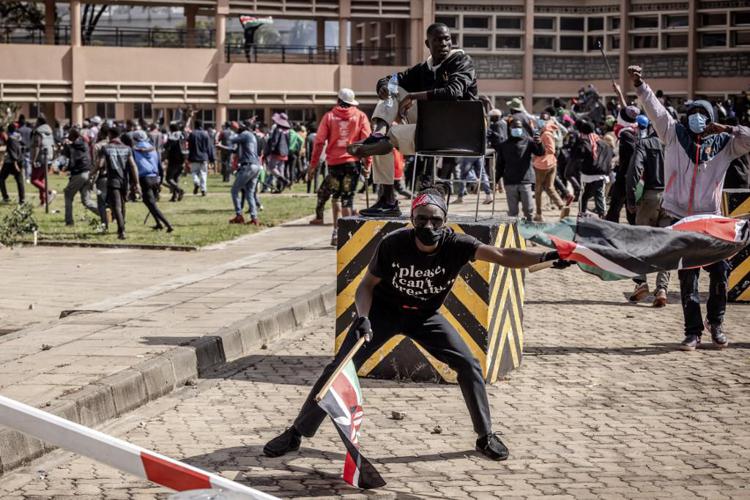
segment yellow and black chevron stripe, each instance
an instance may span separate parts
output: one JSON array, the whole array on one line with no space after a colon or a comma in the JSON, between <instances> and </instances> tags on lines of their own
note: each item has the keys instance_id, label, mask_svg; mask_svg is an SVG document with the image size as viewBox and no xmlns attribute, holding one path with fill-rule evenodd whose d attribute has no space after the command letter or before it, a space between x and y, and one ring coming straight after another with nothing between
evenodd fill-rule
<instances>
[{"instance_id":1,"label":"yellow and black chevron stripe","mask_svg":"<svg viewBox=\"0 0 750 500\"><path fill-rule=\"evenodd\" d=\"M731 269L728 281L728 302L750 302L750 245L736 255L730 260ZM737 218L748 218L750 215L750 190L736 189L728 189L723 192L722 210L724 215Z\"/></svg>"},{"instance_id":2,"label":"yellow and black chevron stripe","mask_svg":"<svg viewBox=\"0 0 750 500\"><path fill-rule=\"evenodd\" d=\"M723 191L722 204L722 211L725 216L739 218L747 218L750 214L750 190L740 189L728 189Z\"/></svg>"},{"instance_id":3,"label":"yellow and black chevron stripe","mask_svg":"<svg viewBox=\"0 0 750 500\"><path fill-rule=\"evenodd\" d=\"M462 269L441 310L446 319L455 327L481 365L487 381L492 383L519 365L522 357L523 334L522 327L523 275L519 270L511 270L483 262L472 262ZM387 221L356 218L340 219L337 264L336 350L338 350L355 316L354 294L379 243L385 235L406 225L407 221ZM426 353L420 346L402 336L396 336L368 359L359 370L359 375L377 378L456 382L456 373ZM520 248L525 246L514 225L495 222L449 223L455 231L472 235L484 243Z\"/></svg>"}]
</instances>

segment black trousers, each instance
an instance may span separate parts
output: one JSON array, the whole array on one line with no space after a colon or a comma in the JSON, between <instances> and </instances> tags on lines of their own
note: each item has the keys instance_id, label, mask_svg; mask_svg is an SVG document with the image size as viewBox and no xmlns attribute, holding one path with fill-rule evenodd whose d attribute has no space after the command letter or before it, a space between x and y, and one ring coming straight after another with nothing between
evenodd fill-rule
<instances>
[{"instance_id":1,"label":"black trousers","mask_svg":"<svg viewBox=\"0 0 750 500\"><path fill-rule=\"evenodd\" d=\"M25 199L25 189L23 175L23 169L19 173L11 162L5 162L0 169L0 191L3 200L7 201L9 197L6 187L6 181L8 176L13 176L15 180L18 192L19 204L23 204Z\"/></svg>"},{"instance_id":2,"label":"black trousers","mask_svg":"<svg viewBox=\"0 0 750 500\"><path fill-rule=\"evenodd\" d=\"M618 178L610 190L609 207L605 219L609 221L618 223L620 218L621 211L626 206L626 189L624 179L620 179ZM630 225L635 225L636 214L625 210L627 220Z\"/></svg>"},{"instance_id":3,"label":"black trousers","mask_svg":"<svg viewBox=\"0 0 750 500\"><path fill-rule=\"evenodd\" d=\"M166 176L166 181L172 193L174 200L178 194L184 191L179 187L179 179L182 173L183 169L183 165L181 164L168 164Z\"/></svg>"},{"instance_id":4,"label":"black trousers","mask_svg":"<svg viewBox=\"0 0 750 500\"><path fill-rule=\"evenodd\" d=\"M382 304L376 299L373 303L369 316L373 332L372 340L363 346L352 359L357 370L366 360L395 335L403 334L416 342L437 359L445 363L457 372L457 379L469 412L475 431L480 437L490 433L492 429L489 406L484 380L479 362L474 358L470 350L453 326L439 312L425 313L417 313ZM350 331L334 360L327 365L311 390L294 423L294 427L304 436L313 437L327 414L316 404L315 397L344 357L356 342L356 336Z\"/></svg>"},{"instance_id":5,"label":"black trousers","mask_svg":"<svg viewBox=\"0 0 750 500\"><path fill-rule=\"evenodd\" d=\"M127 192L127 187L114 187L108 186L107 189L107 197L106 195L107 204L111 211L113 216L116 221L118 229L118 234L124 234L125 230L125 207Z\"/></svg>"},{"instance_id":6,"label":"black trousers","mask_svg":"<svg viewBox=\"0 0 750 500\"><path fill-rule=\"evenodd\" d=\"M151 214L158 226L162 226L170 227L170 224L157 205L157 197L158 189L160 185L158 177L153 176L149 177L143 177L139 179L142 192L142 199L144 204Z\"/></svg>"},{"instance_id":7,"label":"black trousers","mask_svg":"<svg viewBox=\"0 0 750 500\"><path fill-rule=\"evenodd\" d=\"M592 198L594 199L595 207L595 213L604 219L606 209L605 198L605 180L598 180L596 181L584 183L579 204L579 212L586 212L588 209L588 201Z\"/></svg>"}]
</instances>

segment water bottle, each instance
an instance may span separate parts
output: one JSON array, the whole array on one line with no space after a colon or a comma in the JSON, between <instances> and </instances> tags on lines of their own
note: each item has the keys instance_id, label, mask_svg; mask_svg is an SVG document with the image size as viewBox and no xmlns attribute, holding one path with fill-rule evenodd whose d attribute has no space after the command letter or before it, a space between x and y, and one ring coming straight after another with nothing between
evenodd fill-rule
<instances>
[{"instance_id":1,"label":"water bottle","mask_svg":"<svg viewBox=\"0 0 750 500\"><path fill-rule=\"evenodd\" d=\"M393 73L390 78L387 85L388 95L387 106L391 108L394 104L394 99L398 94L398 77L396 73Z\"/></svg>"}]
</instances>

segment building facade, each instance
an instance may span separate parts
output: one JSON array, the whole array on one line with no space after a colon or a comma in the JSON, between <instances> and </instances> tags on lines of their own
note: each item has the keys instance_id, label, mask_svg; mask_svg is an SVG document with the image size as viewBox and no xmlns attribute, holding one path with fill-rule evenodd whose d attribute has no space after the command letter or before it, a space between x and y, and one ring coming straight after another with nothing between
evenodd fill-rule
<instances>
[{"instance_id":1,"label":"building facade","mask_svg":"<svg viewBox=\"0 0 750 500\"><path fill-rule=\"evenodd\" d=\"M743 0L502 0L279 0L271 2L258 0L138 0L137 6L167 7L171 17L175 6L184 6L182 28L163 30L139 19L139 29L118 26L113 15L92 34L85 31L87 5L78 0L63 3L46 0L47 22L42 34L31 40L7 35L0 45L0 102L20 102L28 116L40 111L78 123L95 113L106 118L172 119L179 108L196 107L204 121L215 123L260 114L268 118L273 110L287 110L294 119L313 119L333 104L339 87L352 87L365 107L374 106L376 79L426 58L424 31L435 19L451 26L456 44L474 57L481 93L491 96L500 107L510 96L521 96L538 111L552 98L576 96L580 87L593 83L602 95L612 95L610 75L626 89L625 67L639 63L654 86L671 95L721 97L748 89L750 82L750 2ZM258 45L246 53L239 35L227 26L247 14L287 20L304 20L308 30L314 22L315 41L304 46L288 44ZM52 13L65 7L65 16L57 20ZM610 65L604 62L598 45L602 46Z\"/></svg>"}]
</instances>

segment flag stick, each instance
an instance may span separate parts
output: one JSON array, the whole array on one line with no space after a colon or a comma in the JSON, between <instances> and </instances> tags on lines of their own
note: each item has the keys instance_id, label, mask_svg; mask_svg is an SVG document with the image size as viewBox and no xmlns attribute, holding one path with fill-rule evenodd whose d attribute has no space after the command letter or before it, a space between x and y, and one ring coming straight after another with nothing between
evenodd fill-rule
<instances>
[{"instance_id":1,"label":"flag stick","mask_svg":"<svg viewBox=\"0 0 750 500\"><path fill-rule=\"evenodd\" d=\"M599 42L598 40L597 44L600 51L604 60L609 73L611 79L613 83L616 83L613 73L607 58L604 52L603 46L600 40Z\"/></svg>"},{"instance_id":2,"label":"flag stick","mask_svg":"<svg viewBox=\"0 0 750 500\"><path fill-rule=\"evenodd\" d=\"M544 262L532 265L527 268L530 273L534 273L551 267L553 266L555 261L546 261Z\"/></svg>"},{"instance_id":3,"label":"flag stick","mask_svg":"<svg viewBox=\"0 0 750 500\"><path fill-rule=\"evenodd\" d=\"M366 339L363 335L356 343L344 358L316 396L315 401L321 401L330 388L334 381L348 363L364 344Z\"/></svg>"}]
</instances>

